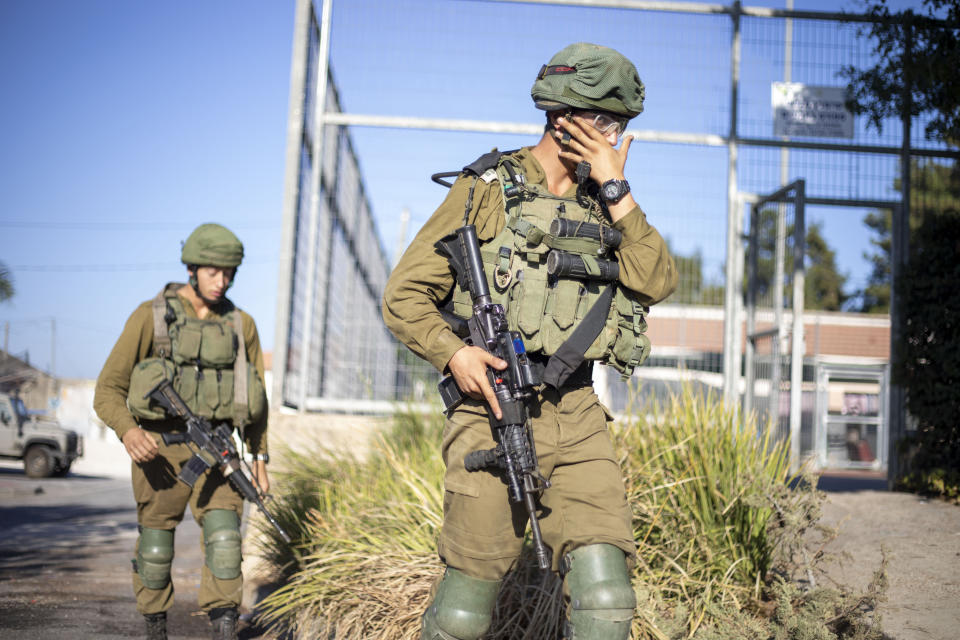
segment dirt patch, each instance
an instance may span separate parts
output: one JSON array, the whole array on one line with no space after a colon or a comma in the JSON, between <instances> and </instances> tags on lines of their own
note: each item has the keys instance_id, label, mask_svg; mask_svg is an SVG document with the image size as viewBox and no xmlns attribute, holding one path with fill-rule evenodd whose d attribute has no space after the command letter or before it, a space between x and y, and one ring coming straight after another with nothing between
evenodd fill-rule
<instances>
[{"instance_id":1,"label":"dirt patch","mask_svg":"<svg viewBox=\"0 0 960 640\"><path fill-rule=\"evenodd\" d=\"M839 554L838 561L827 567L827 575L834 583L854 589L863 590L881 563L883 550L887 553L889 586L887 600L879 609L885 634L894 640L956 640L960 635L960 507L935 500L928 500L912 494L868 489L853 491L834 490L829 492L822 523L839 528L839 535L825 550Z\"/></svg>"}]
</instances>

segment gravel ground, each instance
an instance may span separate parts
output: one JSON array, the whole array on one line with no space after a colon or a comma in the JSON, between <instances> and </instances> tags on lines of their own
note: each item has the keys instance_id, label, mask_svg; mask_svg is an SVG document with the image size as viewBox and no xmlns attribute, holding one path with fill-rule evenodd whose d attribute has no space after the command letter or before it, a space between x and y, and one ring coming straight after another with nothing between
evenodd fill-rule
<instances>
[{"instance_id":1,"label":"gravel ground","mask_svg":"<svg viewBox=\"0 0 960 640\"><path fill-rule=\"evenodd\" d=\"M834 476L821 480L821 487L830 488L822 522L839 528L839 535L825 550L847 557L828 567L827 575L842 586L863 590L881 563L883 549L887 553L889 585L886 602L879 607L884 633L894 640L957 640L960 636L960 507L935 500L927 500L912 494L877 490L885 485L885 481L869 481L857 476Z\"/></svg>"}]
</instances>

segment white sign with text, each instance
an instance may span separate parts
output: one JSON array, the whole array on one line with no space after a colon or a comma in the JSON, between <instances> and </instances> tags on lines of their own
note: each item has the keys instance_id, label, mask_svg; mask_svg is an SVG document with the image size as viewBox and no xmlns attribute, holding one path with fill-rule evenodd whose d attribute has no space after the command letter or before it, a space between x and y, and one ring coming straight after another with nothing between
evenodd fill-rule
<instances>
[{"instance_id":1,"label":"white sign with text","mask_svg":"<svg viewBox=\"0 0 960 640\"><path fill-rule=\"evenodd\" d=\"M773 82L772 87L772 104L774 116L774 136L806 137L853 138L854 128L854 116L844 105L846 88L840 87L813 86L796 83Z\"/></svg>"}]
</instances>

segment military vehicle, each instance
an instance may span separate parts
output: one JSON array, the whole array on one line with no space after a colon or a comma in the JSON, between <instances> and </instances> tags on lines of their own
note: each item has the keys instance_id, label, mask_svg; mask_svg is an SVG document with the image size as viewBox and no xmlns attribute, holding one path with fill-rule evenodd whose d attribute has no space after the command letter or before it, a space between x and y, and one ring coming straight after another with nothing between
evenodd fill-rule
<instances>
[{"instance_id":1,"label":"military vehicle","mask_svg":"<svg viewBox=\"0 0 960 640\"><path fill-rule=\"evenodd\" d=\"M75 431L63 429L57 422L41 416L30 415L23 402L18 396L0 392L0 458L23 459L26 476L37 478L55 476L62 477L68 473L74 460L82 455L83 439Z\"/></svg>"}]
</instances>

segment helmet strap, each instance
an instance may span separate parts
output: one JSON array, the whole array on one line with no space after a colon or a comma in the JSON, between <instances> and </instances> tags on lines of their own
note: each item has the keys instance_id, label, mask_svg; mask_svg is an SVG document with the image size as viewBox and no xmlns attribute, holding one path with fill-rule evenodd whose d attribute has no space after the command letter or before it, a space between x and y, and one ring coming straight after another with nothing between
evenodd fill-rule
<instances>
[{"instance_id":1,"label":"helmet strap","mask_svg":"<svg viewBox=\"0 0 960 640\"><path fill-rule=\"evenodd\" d=\"M238 266L234 267L234 271L233 275L229 281L228 281L224 290L224 292L228 291L232 286L236 278L236 275L239 268L239 264Z\"/></svg>"},{"instance_id":2,"label":"helmet strap","mask_svg":"<svg viewBox=\"0 0 960 640\"><path fill-rule=\"evenodd\" d=\"M187 264L187 267L189 278L188 282L197 294L199 296L198 282L197 273L198 265Z\"/></svg>"}]
</instances>

